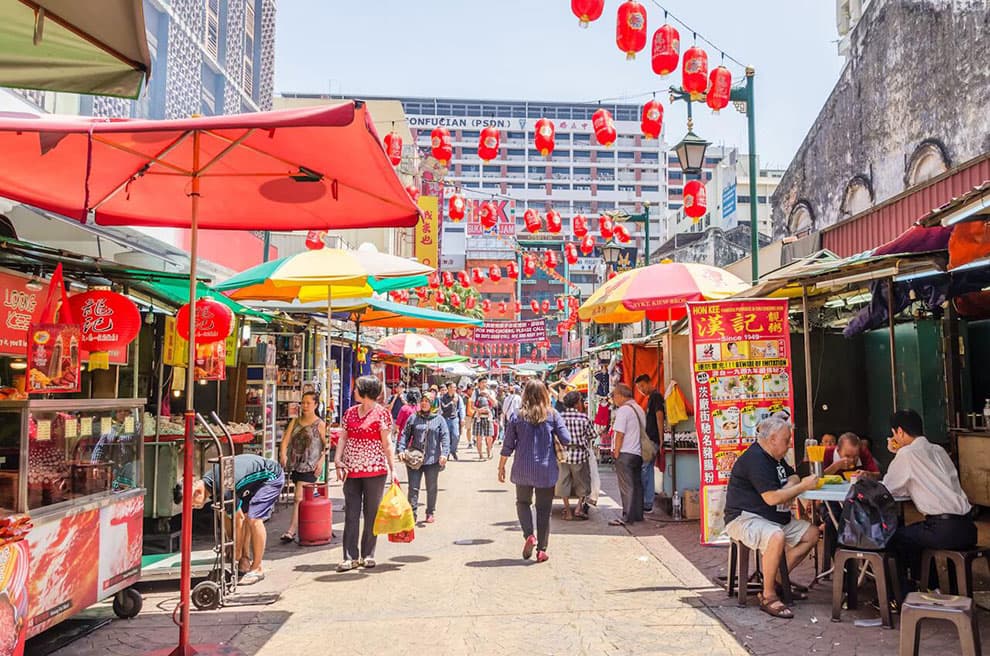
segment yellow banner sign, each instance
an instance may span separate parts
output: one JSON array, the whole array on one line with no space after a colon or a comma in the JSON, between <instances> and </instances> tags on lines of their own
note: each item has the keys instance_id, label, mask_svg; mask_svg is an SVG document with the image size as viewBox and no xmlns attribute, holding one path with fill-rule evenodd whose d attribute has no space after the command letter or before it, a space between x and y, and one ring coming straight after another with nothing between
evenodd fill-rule
<instances>
[{"instance_id":1,"label":"yellow banner sign","mask_svg":"<svg viewBox=\"0 0 990 656\"><path fill-rule=\"evenodd\" d=\"M414 253L417 260L428 266L437 267L439 259L439 211L438 197L422 195L418 200L418 205L422 212L422 216L415 228L415 248Z\"/></svg>"}]
</instances>

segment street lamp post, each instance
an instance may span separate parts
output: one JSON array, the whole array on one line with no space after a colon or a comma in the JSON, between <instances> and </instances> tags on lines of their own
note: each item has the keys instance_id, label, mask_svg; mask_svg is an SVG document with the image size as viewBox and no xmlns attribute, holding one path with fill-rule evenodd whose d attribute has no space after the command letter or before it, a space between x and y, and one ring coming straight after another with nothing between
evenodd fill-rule
<instances>
[{"instance_id":1,"label":"street lamp post","mask_svg":"<svg viewBox=\"0 0 990 656\"><path fill-rule=\"evenodd\" d=\"M751 251L751 274L753 285L759 281L759 234L757 201L758 197L758 187L756 158L755 125L755 99L754 88L755 68L747 67L745 71L745 86L731 89L730 99L739 111L747 116L748 126L749 171ZM682 169L687 173L692 172L684 166L695 163L686 161L690 152L689 147L696 149L702 140L691 132L691 97L683 88L670 87L670 101L683 100L688 104L689 132L683 141L675 147ZM682 159L682 151L686 157Z\"/></svg>"}]
</instances>

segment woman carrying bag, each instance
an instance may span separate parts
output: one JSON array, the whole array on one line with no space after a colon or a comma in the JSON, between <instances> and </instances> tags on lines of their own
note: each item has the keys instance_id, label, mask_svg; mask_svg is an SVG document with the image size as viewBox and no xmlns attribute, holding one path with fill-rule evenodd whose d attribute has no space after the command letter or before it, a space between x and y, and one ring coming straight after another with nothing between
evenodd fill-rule
<instances>
[{"instance_id":1,"label":"woman carrying bag","mask_svg":"<svg viewBox=\"0 0 990 656\"><path fill-rule=\"evenodd\" d=\"M556 484L559 472L555 442L564 445L570 444L571 438L559 413L552 409L548 390L541 380L533 379L525 384L520 410L506 422L506 429L498 469L498 481L505 482L506 477L505 466L509 456L514 456L510 480L516 486L516 509L525 538L522 555L525 560L530 558L535 547L537 551L537 562L545 562L549 557L546 552L549 538L550 517ZM533 514L532 509L534 493L536 510L536 536L534 537Z\"/></svg>"},{"instance_id":2,"label":"woman carrying bag","mask_svg":"<svg viewBox=\"0 0 990 656\"><path fill-rule=\"evenodd\" d=\"M439 473L445 467L449 453L450 439L447 422L434 409L431 391L421 399L418 413L409 419L397 441L398 458L406 463L408 479L408 501L412 508L415 521L417 511L419 491L422 479L426 479L427 496L426 513L426 523L433 523L437 502Z\"/></svg>"},{"instance_id":3,"label":"woman carrying bag","mask_svg":"<svg viewBox=\"0 0 990 656\"><path fill-rule=\"evenodd\" d=\"M290 478L295 485L294 492L294 505L288 530L280 536L283 543L291 542L295 539L298 522L299 506L303 498L303 483L315 483L322 470L324 458L328 448L325 424L316 414L318 399L316 392L305 392L302 397L300 416L292 419L284 432L280 450L280 463L284 471L289 473Z\"/></svg>"}]
</instances>

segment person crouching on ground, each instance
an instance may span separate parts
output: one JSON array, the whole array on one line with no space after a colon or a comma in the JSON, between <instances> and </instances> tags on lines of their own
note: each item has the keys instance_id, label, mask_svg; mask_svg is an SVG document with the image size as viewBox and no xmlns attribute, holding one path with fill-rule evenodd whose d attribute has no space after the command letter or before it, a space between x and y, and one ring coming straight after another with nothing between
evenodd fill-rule
<instances>
[{"instance_id":1,"label":"person crouching on ground","mask_svg":"<svg viewBox=\"0 0 990 656\"><path fill-rule=\"evenodd\" d=\"M564 449L567 461L559 464L559 473L556 489L556 495L562 498L564 506L562 517L566 521L575 518L583 520L588 519L588 515L583 510L585 498L591 494L591 474L589 460L590 446L595 437L594 427L588 418L583 395L576 391L571 391L564 395L562 402L565 407L561 417L571 437L571 441ZM570 508L569 497L577 497L577 507L573 513Z\"/></svg>"},{"instance_id":2,"label":"person crouching on ground","mask_svg":"<svg viewBox=\"0 0 990 656\"><path fill-rule=\"evenodd\" d=\"M262 563L267 541L267 535L264 523L271 515L285 483L283 468L276 461L251 454L234 455L234 483L233 498L237 500L234 529L236 537L234 558L237 563L240 584L245 585L256 583L264 579ZM194 482L192 490L192 506L197 509L203 508L209 498L216 499L220 492L218 465L214 464L205 474L203 478Z\"/></svg>"},{"instance_id":3,"label":"person crouching on ground","mask_svg":"<svg viewBox=\"0 0 990 656\"><path fill-rule=\"evenodd\" d=\"M299 506L303 498L303 483L315 484L322 471L328 447L325 424L315 413L319 401L316 392L305 392L302 397L300 416L292 419L284 432L280 450L280 465L290 473L290 480L295 484L293 509L289 527L281 537L281 541L287 543L294 540L298 524Z\"/></svg>"},{"instance_id":4,"label":"person crouching on ground","mask_svg":"<svg viewBox=\"0 0 990 656\"><path fill-rule=\"evenodd\" d=\"M508 421L498 467L498 481L504 483L506 478L505 466L509 456L514 455L511 478L516 490L516 510L525 538L522 557L529 560L535 547L537 551L537 562L545 562L549 558L546 552L549 538L550 518L555 488L559 473L554 444L554 437L564 446L572 441L560 415L551 408L549 393L542 381L534 379L527 382L523 392L520 410ZM532 504L535 492L536 536L534 537Z\"/></svg>"},{"instance_id":5,"label":"person crouching on ground","mask_svg":"<svg viewBox=\"0 0 990 656\"><path fill-rule=\"evenodd\" d=\"M406 463L408 479L408 500L416 518L421 481L425 477L427 490L426 523L433 523L437 504L439 472L445 467L449 453L450 443L450 435L447 422L434 408L432 391L425 394L420 403L419 412L408 420L397 442L396 448L399 459Z\"/></svg>"},{"instance_id":6,"label":"person crouching on ground","mask_svg":"<svg viewBox=\"0 0 990 656\"><path fill-rule=\"evenodd\" d=\"M792 426L786 421L775 416L761 422L757 429L758 439L737 460L733 466L727 488L724 515L726 521L725 532L731 538L761 552L764 580L760 603L760 609L774 617L790 619L794 614L781 599L782 590L776 576L782 558L786 559L788 571L792 572L818 542L819 530L806 521L792 517L789 504L801 494L816 487L819 478L813 475L800 479L784 458L792 441ZM804 596L793 592L796 599Z\"/></svg>"}]
</instances>

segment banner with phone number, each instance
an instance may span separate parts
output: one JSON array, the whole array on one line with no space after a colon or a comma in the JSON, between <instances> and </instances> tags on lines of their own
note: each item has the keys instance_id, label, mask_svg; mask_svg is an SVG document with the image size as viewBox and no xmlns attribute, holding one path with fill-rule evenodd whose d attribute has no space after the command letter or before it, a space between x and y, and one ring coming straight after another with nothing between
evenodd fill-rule
<instances>
[{"instance_id":1,"label":"banner with phone number","mask_svg":"<svg viewBox=\"0 0 990 656\"><path fill-rule=\"evenodd\" d=\"M782 411L789 419L793 413L793 393L787 300L747 299L741 300L688 303L691 332L691 353L700 467L701 540L704 545L728 542L724 532L724 510L726 488L734 462L755 440L757 426L763 419Z\"/></svg>"}]
</instances>

